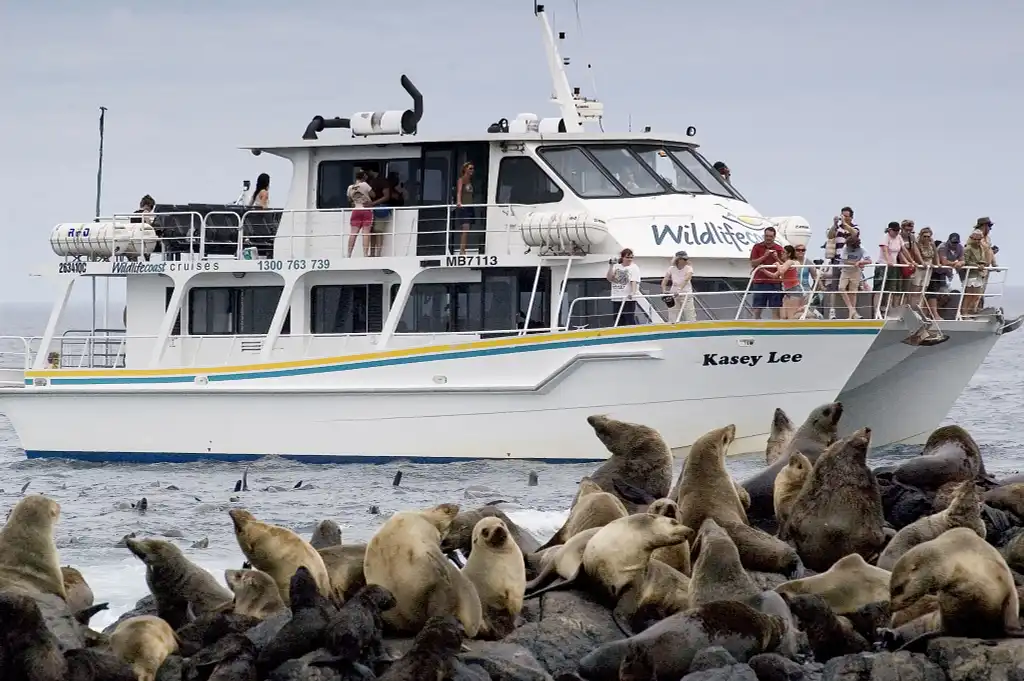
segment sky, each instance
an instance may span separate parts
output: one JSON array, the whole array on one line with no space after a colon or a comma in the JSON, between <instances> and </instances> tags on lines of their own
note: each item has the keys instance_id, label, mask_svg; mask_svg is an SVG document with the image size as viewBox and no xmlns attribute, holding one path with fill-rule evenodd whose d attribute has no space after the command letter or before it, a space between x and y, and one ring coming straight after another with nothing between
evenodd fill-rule
<instances>
[{"instance_id":1,"label":"sky","mask_svg":"<svg viewBox=\"0 0 1024 681\"><path fill-rule=\"evenodd\" d=\"M482 133L491 122L526 111L556 116L540 33L529 0L396 0L343 11L341 3L316 0L179 0L175 2L8 0L0 3L0 174L6 197L0 204L0 301L52 301L54 282L28 274L57 263L47 239L55 223L90 221L95 203L99 106L107 107L102 212L132 211L146 192L165 203L229 202L262 171L272 174L271 197L283 201L291 173L288 162L239 150L240 145L297 141L312 116L409 107L398 78L406 73L425 96L421 134ZM842 206L851 205L863 230L882 232L887 221L911 218L939 235L967 232L979 216L992 216L1001 265L1024 265L1024 238L1016 223L1024 158L1024 136L1021 132L1024 4L1010 0L861 0L853 2L735 0L727 2L577 0L578 18L572 0L545 2L556 29L568 32L562 55L571 57L570 83L605 103L605 131L643 128L681 134L692 124L705 157L729 163L734 184L763 215L802 215L810 221L817 241ZM1024 275L1010 275L1011 284L1024 284Z\"/></svg>"}]
</instances>

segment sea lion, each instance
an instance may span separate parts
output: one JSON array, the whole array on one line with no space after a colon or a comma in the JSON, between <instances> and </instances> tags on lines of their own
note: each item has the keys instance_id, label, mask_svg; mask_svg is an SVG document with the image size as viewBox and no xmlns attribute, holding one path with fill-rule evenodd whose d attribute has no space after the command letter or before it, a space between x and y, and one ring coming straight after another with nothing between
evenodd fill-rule
<instances>
[{"instance_id":1,"label":"sea lion","mask_svg":"<svg viewBox=\"0 0 1024 681\"><path fill-rule=\"evenodd\" d=\"M893 480L924 490L934 490L949 482L958 482L986 475L984 465L978 445L968 432L958 425L942 426L931 433L920 455L912 458L900 464L893 473Z\"/></svg>"},{"instance_id":2,"label":"sea lion","mask_svg":"<svg viewBox=\"0 0 1024 681\"><path fill-rule=\"evenodd\" d=\"M673 518L642 513L616 520L603 527L587 542L583 552L583 568L588 576L599 584L607 596L614 600L618 598L622 592L646 566L654 549L687 541L693 537L693 531Z\"/></svg>"},{"instance_id":3,"label":"sea lion","mask_svg":"<svg viewBox=\"0 0 1024 681\"><path fill-rule=\"evenodd\" d=\"M421 511L400 511L385 522L368 543L363 565L367 584L377 584L389 590L398 601L398 605L384 613L385 623L397 633L418 631L434 615L453 614L461 621L467 636L475 637L479 630L482 616L480 599L472 582L444 557L440 548L441 539L460 510L456 504L443 504Z\"/></svg>"},{"instance_id":4,"label":"sea lion","mask_svg":"<svg viewBox=\"0 0 1024 681\"><path fill-rule=\"evenodd\" d=\"M1011 483L996 487L984 493L984 502L994 508L1012 513L1020 518L1024 518L1024 483Z\"/></svg>"},{"instance_id":5,"label":"sea lion","mask_svg":"<svg viewBox=\"0 0 1024 681\"><path fill-rule=\"evenodd\" d=\"M737 548L730 536L711 518L707 518L701 526L693 545L693 551L697 557L694 563L689 586L691 608L715 601L740 599L758 594L761 590L743 568Z\"/></svg>"},{"instance_id":6,"label":"sea lion","mask_svg":"<svg viewBox=\"0 0 1024 681\"><path fill-rule=\"evenodd\" d=\"M504 522L514 540L520 548L524 555L530 554L539 550L540 542L528 531L514 523L500 508L492 504L488 504L478 508L467 510L461 510L452 522L447 534L443 537L441 547L443 552L461 551L463 555L468 558L472 550L472 537L475 526L483 517L497 517Z\"/></svg>"},{"instance_id":7,"label":"sea lion","mask_svg":"<svg viewBox=\"0 0 1024 681\"><path fill-rule=\"evenodd\" d=\"M67 606L73 613L89 609L94 603L94 594L80 571L70 566L61 566L62 579L65 589Z\"/></svg>"},{"instance_id":8,"label":"sea lion","mask_svg":"<svg viewBox=\"0 0 1024 681\"><path fill-rule=\"evenodd\" d=\"M168 656L178 650L178 639L170 625L159 616L143 615L129 618L121 622L110 636L110 647L114 654L131 666L139 681L154 681L158 670Z\"/></svg>"},{"instance_id":9,"label":"sea lion","mask_svg":"<svg viewBox=\"0 0 1024 681\"><path fill-rule=\"evenodd\" d=\"M1012 573L1000 553L970 528L959 527L948 530L938 537L913 547L896 561L890 581L890 605L894 618L901 610L913 606L928 594L937 594L937 610L904 625L894 632L897 642L922 634L937 634L978 638L998 638L1020 634L1019 617L1019 600Z\"/></svg>"},{"instance_id":10,"label":"sea lion","mask_svg":"<svg viewBox=\"0 0 1024 681\"><path fill-rule=\"evenodd\" d=\"M777 407L773 416L772 426L766 447L766 464L770 466L782 455L788 444L795 434L796 428L783 409Z\"/></svg>"},{"instance_id":11,"label":"sea lion","mask_svg":"<svg viewBox=\"0 0 1024 681\"><path fill-rule=\"evenodd\" d=\"M342 545L342 536L341 529L334 520L326 519L319 522L314 530L310 541L310 545L317 550L334 546Z\"/></svg>"},{"instance_id":12,"label":"sea lion","mask_svg":"<svg viewBox=\"0 0 1024 681\"><path fill-rule=\"evenodd\" d=\"M786 582L776 587L775 591L781 594L796 595L804 595L809 594L821 596L835 613L842 615L854 612L869 604L889 600L890 576L889 571L870 565L858 554L851 554L838 561L826 572L813 576Z\"/></svg>"},{"instance_id":13,"label":"sea lion","mask_svg":"<svg viewBox=\"0 0 1024 681\"><path fill-rule=\"evenodd\" d=\"M654 623L679 612L686 611L690 606L690 581L689 577L661 561L652 557L642 572L637 574L634 581L618 600L613 615L620 629L628 636L645 629ZM629 624L628 628L622 625L621 619L627 620Z\"/></svg>"},{"instance_id":14,"label":"sea lion","mask_svg":"<svg viewBox=\"0 0 1024 681\"><path fill-rule=\"evenodd\" d=\"M600 486L587 476L580 481L577 493L570 510L570 514L560 529L544 544L537 550L542 550L564 542L581 531L606 525L610 522L629 515L621 500L614 494L604 492Z\"/></svg>"},{"instance_id":15,"label":"sea lion","mask_svg":"<svg viewBox=\"0 0 1024 681\"><path fill-rule=\"evenodd\" d=\"M900 530L889 542L876 562L877 566L886 570L891 570L898 559L914 546L936 538L948 530L957 527L965 527L971 529L984 539L986 535L986 527L980 513L981 506L974 480L966 480L959 483L950 505L941 512L921 518Z\"/></svg>"},{"instance_id":16,"label":"sea lion","mask_svg":"<svg viewBox=\"0 0 1024 681\"><path fill-rule=\"evenodd\" d=\"M330 596L332 592L330 581L323 559L311 545L289 529L259 521L248 511L241 509L232 509L229 514L233 522L236 539L244 555L253 567L269 574L277 583L283 601L289 601L288 591L291 578L299 567L305 566L314 578L322 595Z\"/></svg>"},{"instance_id":17,"label":"sea lion","mask_svg":"<svg viewBox=\"0 0 1024 681\"><path fill-rule=\"evenodd\" d=\"M475 527L473 535L473 550L462 573L473 583L479 597L483 618L477 637L499 639L512 632L522 608L526 582L525 565L522 552L512 539L508 529L500 518L482 518Z\"/></svg>"},{"instance_id":18,"label":"sea lion","mask_svg":"<svg viewBox=\"0 0 1024 681\"><path fill-rule=\"evenodd\" d=\"M233 611L237 614L256 618L262 620L286 609L285 603L281 598L277 584L271 576L259 570L241 570L227 569L224 574L226 583L234 595L233 604Z\"/></svg>"},{"instance_id":19,"label":"sea lion","mask_svg":"<svg viewBox=\"0 0 1024 681\"><path fill-rule=\"evenodd\" d=\"M66 662L60 650L57 639L48 629L37 602L28 595L10 592L0 592L0 678L33 681L66 681Z\"/></svg>"},{"instance_id":20,"label":"sea lion","mask_svg":"<svg viewBox=\"0 0 1024 681\"><path fill-rule=\"evenodd\" d=\"M748 605L735 601L720 601L706 604L668 617L635 636L601 645L580 660L579 667L582 676L592 681L618 681L620 667L630 647L639 647L647 651L653 663L657 681L678 681L689 672L691 663L698 652L710 646L722 646L738 661L743 662L757 654L774 650L785 635L786 624L781 618L759 612Z\"/></svg>"},{"instance_id":21,"label":"sea lion","mask_svg":"<svg viewBox=\"0 0 1024 681\"><path fill-rule=\"evenodd\" d=\"M844 617L835 614L821 596L814 594L793 595L782 594L801 630L807 635L808 641L816 659L823 663L835 657L862 652L871 651L871 644L855 630L851 622Z\"/></svg>"},{"instance_id":22,"label":"sea lion","mask_svg":"<svg viewBox=\"0 0 1024 681\"><path fill-rule=\"evenodd\" d=\"M788 462L788 455L798 451L805 455L811 463L836 440L839 422L843 412L842 403L835 402L820 406L810 412L807 418L795 432L773 464L741 484L750 495L751 501L748 511L749 517L764 520L773 519L774 507L774 482L778 473Z\"/></svg>"},{"instance_id":23,"label":"sea lion","mask_svg":"<svg viewBox=\"0 0 1024 681\"><path fill-rule=\"evenodd\" d=\"M415 637L411 648L380 677L377 681L422 681L428 679L446 679L452 677L454 660L462 648L464 638L467 634L462 624L457 618L450 616L434 616L425 622L423 627Z\"/></svg>"},{"instance_id":24,"label":"sea lion","mask_svg":"<svg viewBox=\"0 0 1024 681\"><path fill-rule=\"evenodd\" d=\"M197 616L224 609L233 599L232 593L221 585L209 572L189 561L174 543L157 539L127 539L126 544L129 550L146 565L146 582L156 602L158 615L169 623L176 630L189 622L188 609Z\"/></svg>"},{"instance_id":25,"label":"sea lion","mask_svg":"<svg viewBox=\"0 0 1024 681\"><path fill-rule=\"evenodd\" d=\"M773 497L773 504L776 519L780 528L786 524L793 504L800 492L812 468L811 462L801 452L794 452L788 455L788 461L779 472L774 482Z\"/></svg>"},{"instance_id":26,"label":"sea lion","mask_svg":"<svg viewBox=\"0 0 1024 681\"><path fill-rule=\"evenodd\" d=\"M802 577L804 572L803 564L796 550L784 541L760 529L735 520L730 521L722 520L718 524L732 539L738 551L743 568L749 570L782 574L792 578Z\"/></svg>"},{"instance_id":27,"label":"sea lion","mask_svg":"<svg viewBox=\"0 0 1024 681\"><path fill-rule=\"evenodd\" d=\"M552 547L546 550L541 561L541 566L537 576L526 584L525 589L526 597L531 597L543 592L538 590L558 579L558 587L575 581L578 576L583 564L583 553L588 541L603 528L591 528L573 536L564 544Z\"/></svg>"},{"instance_id":28,"label":"sea lion","mask_svg":"<svg viewBox=\"0 0 1024 681\"><path fill-rule=\"evenodd\" d=\"M336 597L344 602L366 584L363 565L366 551L366 544L351 544L343 546L332 546L318 551L326 567L331 585Z\"/></svg>"},{"instance_id":29,"label":"sea lion","mask_svg":"<svg viewBox=\"0 0 1024 681\"><path fill-rule=\"evenodd\" d=\"M651 557L664 563L685 575L689 577L691 570L691 548L688 540L674 545L655 549ZM663 498L654 501L647 509L647 513L666 516L680 520L680 515L678 505L674 500Z\"/></svg>"},{"instance_id":30,"label":"sea lion","mask_svg":"<svg viewBox=\"0 0 1024 681\"><path fill-rule=\"evenodd\" d=\"M377 585L371 585L363 588L344 604L328 623L326 635L325 646L330 652L348 661L366 660L375 661L383 655L383 613L397 605L394 596L386 589Z\"/></svg>"},{"instance_id":31,"label":"sea lion","mask_svg":"<svg viewBox=\"0 0 1024 681\"><path fill-rule=\"evenodd\" d=\"M815 571L825 572L839 559L856 552L870 562L878 556L886 541L881 497L875 476L866 463L871 429L862 428L830 446L817 460L800 493L793 503L789 520L779 538L792 540L805 564Z\"/></svg>"},{"instance_id":32,"label":"sea lion","mask_svg":"<svg viewBox=\"0 0 1024 681\"><path fill-rule=\"evenodd\" d=\"M41 495L30 495L21 499L11 510L6 523L0 531L0 588L14 589L30 593L53 594L67 601L67 596L57 548L54 539L54 526L60 515L60 503Z\"/></svg>"},{"instance_id":33,"label":"sea lion","mask_svg":"<svg viewBox=\"0 0 1024 681\"><path fill-rule=\"evenodd\" d=\"M260 678L264 678L285 661L300 657L321 647L325 642L329 622L337 611L333 604L319 592L319 587L311 573L305 566L300 566L291 579L289 589L291 617L261 649L257 658L257 666L260 672Z\"/></svg>"},{"instance_id":34,"label":"sea lion","mask_svg":"<svg viewBox=\"0 0 1024 681\"><path fill-rule=\"evenodd\" d=\"M621 481L644 492L654 499L668 496L672 482L673 457L671 451L658 431L647 426L620 421L601 415L593 415L586 418L600 440L612 455L589 477L606 492L616 494L622 499L630 512L635 512L636 506L647 502L640 499L622 498L622 487L616 488L615 480Z\"/></svg>"},{"instance_id":35,"label":"sea lion","mask_svg":"<svg viewBox=\"0 0 1024 681\"><path fill-rule=\"evenodd\" d=\"M732 480L725 466L725 458L729 448L735 437L735 425L730 425L710 431L699 438L691 447L676 484L676 501L678 505L680 523L691 528L699 528L706 518L713 518L717 521L725 520L747 523L747 516Z\"/></svg>"}]
</instances>

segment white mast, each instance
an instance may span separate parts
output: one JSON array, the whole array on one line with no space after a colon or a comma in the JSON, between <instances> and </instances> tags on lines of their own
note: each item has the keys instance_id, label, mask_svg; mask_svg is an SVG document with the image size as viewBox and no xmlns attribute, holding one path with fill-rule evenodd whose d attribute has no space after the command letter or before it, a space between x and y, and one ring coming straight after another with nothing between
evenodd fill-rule
<instances>
[{"instance_id":1,"label":"white mast","mask_svg":"<svg viewBox=\"0 0 1024 681\"><path fill-rule=\"evenodd\" d=\"M600 121L603 114L603 104L594 99L588 99L581 96L578 88L572 90L564 67L567 62L561 57L543 5L535 2L534 12L540 23L548 61L548 65L554 88L552 100L559 108L567 132L584 132L584 121ZM563 32L560 36L560 40L565 37Z\"/></svg>"}]
</instances>

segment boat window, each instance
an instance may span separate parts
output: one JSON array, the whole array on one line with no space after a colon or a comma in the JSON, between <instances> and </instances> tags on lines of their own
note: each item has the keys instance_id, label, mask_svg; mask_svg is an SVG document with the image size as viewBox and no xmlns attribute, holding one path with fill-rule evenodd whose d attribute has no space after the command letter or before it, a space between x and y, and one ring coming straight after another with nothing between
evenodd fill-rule
<instances>
[{"instance_id":1,"label":"boat window","mask_svg":"<svg viewBox=\"0 0 1024 681\"><path fill-rule=\"evenodd\" d=\"M704 189L679 165L675 162L666 150L659 146L635 145L630 148L651 168L676 191L694 193L704 193Z\"/></svg>"},{"instance_id":2,"label":"boat window","mask_svg":"<svg viewBox=\"0 0 1024 681\"><path fill-rule=\"evenodd\" d=\"M610 178L579 147L559 147L542 147L539 152L542 157L563 181L567 183L579 196L586 198L621 197L621 191Z\"/></svg>"},{"instance_id":3,"label":"boat window","mask_svg":"<svg viewBox=\"0 0 1024 681\"><path fill-rule=\"evenodd\" d=\"M367 285L325 285L312 287L310 291L310 328L312 334L348 334L381 333L383 326L383 286L378 284Z\"/></svg>"},{"instance_id":4,"label":"boat window","mask_svg":"<svg viewBox=\"0 0 1024 681\"><path fill-rule=\"evenodd\" d=\"M666 193L665 188L646 166L639 162L635 156L626 147L600 146L592 146L587 148L594 157L618 182L628 193L634 196L641 196Z\"/></svg>"},{"instance_id":5,"label":"boat window","mask_svg":"<svg viewBox=\"0 0 1024 681\"><path fill-rule=\"evenodd\" d=\"M726 184L720 174L700 158L689 148L670 148L670 153L705 189L709 193L730 198L737 198Z\"/></svg>"},{"instance_id":6,"label":"boat window","mask_svg":"<svg viewBox=\"0 0 1024 681\"><path fill-rule=\"evenodd\" d=\"M175 336L180 336L181 332L181 313L180 309L177 315L170 335ZM165 290L165 313L169 306L173 293L173 287L167 287Z\"/></svg>"},{"instance_id":7,"label":"boat window","mask_svg":"<svg viewBox=\"0 0 1024 681\"><path fill-rule=\"evenodd\" d=\"M563 199L563 192L531 157L503 157L499 163L497 198L497 204L539 204L557 202Z\"/></svg>"},{"instance_id":8,"label":"boat window","mask_svg":"<svg viewBox=\"0 0 1024 681\"><path fill-rule=\"evenodd\" d=\"M260 286L256 287L212 287L196 288L189 291L189 334L194 335L263 335L268 333L274 313L283 290L282 286ZM290 311L282 328L282 334L290 333Z\"/></svg>"},{"instance_id":9,"label":"boat window","mask_svg":"<svg viewBox=\"0 0 1024 681\"><path fill-rule=\"evenodd\" d=\"M342 209L351 207L347 197L348 188L354 181L356 173L360 170L374 171L386 178L390 172L397 173L400 181L405 187L408 197L407 204L418 203L419 189L415 182L419 166L419 159L385 159L379 160L359 159L323 161L317 165L317 188L316 205L318 209Z\"/></svg>"},{"instance_id":10,"label":"boat window","mask_svg":"<svg viewBox=\"0 0 1024 681\"><path fill-rule=\"evenodd\" d=\"M611 292L610 283L605 279L570 279L566 284L565 293L559 315L559 323L572 329L585 328L606 328L613 327L622 302L609 299ZM647 317L639 306L636 311L638 322L647 323ZM602 298L598 300L581 300L573 305L572 301L578 298ZM571 319L567 318L571 304L572 314Z\"/></svg>"}]
</instances>

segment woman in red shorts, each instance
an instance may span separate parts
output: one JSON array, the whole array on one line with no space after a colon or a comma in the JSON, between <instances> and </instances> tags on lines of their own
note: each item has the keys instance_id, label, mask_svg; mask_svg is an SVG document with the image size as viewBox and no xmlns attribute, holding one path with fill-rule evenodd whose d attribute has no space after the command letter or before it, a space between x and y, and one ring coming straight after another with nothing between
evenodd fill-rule
<instances>
[{"instance_id":1,"label":"woman in red shorts","mask_svg":"<svg viewBox=\"0 0 1024 681\"><path fill-rule=\"evenodd\" d=\"M367 175L365 171L361 170L356 173L355 182L347 189L347 196L353 207L350 218L351 231L349 240L347 257L351 257L355 246L356 239L360 232L365 233L362 240L364 257L370 257L370 234L373 221L373 213L369 207L372 203L373 192L367 181Z\"/></svg>"}]
</instances>

